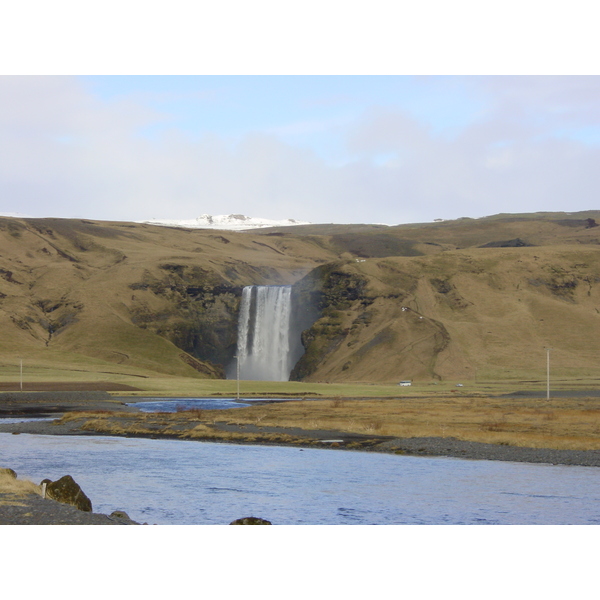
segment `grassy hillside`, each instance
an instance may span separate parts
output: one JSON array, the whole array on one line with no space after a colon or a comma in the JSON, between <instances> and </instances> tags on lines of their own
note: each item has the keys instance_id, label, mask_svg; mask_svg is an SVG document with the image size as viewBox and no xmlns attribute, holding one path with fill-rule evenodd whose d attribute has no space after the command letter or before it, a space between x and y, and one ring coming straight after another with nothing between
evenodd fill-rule
<instances>
[{"instance_id":1,"label":"grassy hillside","mask_svg":"<svg viewBox=\"0 0 600 600\"><path fill-rule=\"evenodd\" d=\"M306 382L396 382L401 379L425 381L541 380L545 374L545 348L550 345L555 376L591 380L600 377L600 257L600 211L572 214L496 215L492 217L390 227L371 225L318 225L243 232L180 229L139 224L77 220L0 218L0 378L15 380L21 358L41 382L45 374L61 373L65 380L120 380L163 378L202 380L223 377L223 368L235 352L237 313L243 285L299 283L296 287L317 303L321 317L303 336L307 351L293 375Z\"/></svg>"},{"instance_id":2,"label":"grassy hillside","mask_svg":"<svg viewBox=\"0 0 600 600\"><path fill-rule=\"evenodd\" d=\"M323 315L304 337L311 342L295 374L308 381L340 381L448 380L541 379L545 373L546 347L552 348L553 371L556 376L585 377L600 375L600 246L549 246L518 248L473 248L443 252L437 255L417 258L393 257L339 263L332 273L334 277L361 290L354 299L330 295ZM331 275L323 277L324 298L328 297Z\"/></svg>"},{"instance_id":3,"label":"grassy hillside","mask_svg":"<svg viewBox=\"0 0 600 600\"><path fill-rule=\"evenodd\" d=\"M0 339L0 361L9 366L25 358L29 364L55 364L77 369L84 363L94 369L123 372L159 373L197 378L222 376L222 368L208 360L203 352L220 335L230 337L220 345L234 345L238 303L242 286L254 283L277 284L291 283L316 265L336 256L314 242L294 236L266 238L248 233L198 231L134 224L52 219L8 219L0 219L0 325L4 334Z\"/></svg>"}]
</instances>

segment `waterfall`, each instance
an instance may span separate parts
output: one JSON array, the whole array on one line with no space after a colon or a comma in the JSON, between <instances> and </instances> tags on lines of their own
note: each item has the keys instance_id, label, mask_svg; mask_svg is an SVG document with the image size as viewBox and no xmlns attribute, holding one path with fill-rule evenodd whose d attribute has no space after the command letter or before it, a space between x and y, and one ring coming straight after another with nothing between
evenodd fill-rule
<instances>
[{"instance_id":1,"label":"waterfall","mask_svg":"<svg viewBox=\"0 0 600 600\"><path fill-rule=\"evenodd\" d=\"M290 373L293 368L291 346L291 304L292 290L291 286L248 286L243 289L239 317L237 351L240 379L245 380L280 381L288 381Z\"/></svg>"}]
</instances>

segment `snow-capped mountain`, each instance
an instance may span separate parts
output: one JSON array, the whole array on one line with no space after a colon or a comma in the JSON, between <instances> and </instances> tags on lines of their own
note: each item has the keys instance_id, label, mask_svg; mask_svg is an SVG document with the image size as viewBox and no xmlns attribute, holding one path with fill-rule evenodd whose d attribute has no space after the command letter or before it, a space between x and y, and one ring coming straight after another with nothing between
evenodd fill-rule
<instances>
[{"instance_id":1,"label":"snow-capped mountain","mask_svg":"<svg viewBox=\"0 0 600 600\"><path fill-rule=\"evenodd\" d=\"M279 220L272 220L261 218L255 218L237 214L212 216L205 214L195 219L189 220L178 220L156 219L141 222L146 224L186 228L230 230L243 230L270 227L276 227L311 224L309 222L299 221L293 219Z\"/></svg>"}]
</instances>

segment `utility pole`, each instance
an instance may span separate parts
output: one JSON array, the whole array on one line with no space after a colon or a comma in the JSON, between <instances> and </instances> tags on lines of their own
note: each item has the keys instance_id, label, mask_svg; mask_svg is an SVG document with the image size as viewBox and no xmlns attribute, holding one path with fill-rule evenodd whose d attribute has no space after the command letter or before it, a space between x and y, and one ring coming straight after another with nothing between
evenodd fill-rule
<instances>
[{"instance_id":1,"label":"utility pole","mask_svg":"<svg viewBox=\"0 0 600 600\"><path fill-rule=\"evenodd\" d=\"M547 400L551 399L550 398L550 352L551 348L546 348L547 358Z\"/></svg>"},{"instance_id":2,"label":"utility pole","mask_svg":"<svg viewBox=\"0 0 600 600\"><path fill-rule=\"evenodd\" d=\"M240 396L240 374L239 359L239 355L235 355L236 360L236 364L237 380L237 399L239 402Z\"/></svg>"}]
</instances>

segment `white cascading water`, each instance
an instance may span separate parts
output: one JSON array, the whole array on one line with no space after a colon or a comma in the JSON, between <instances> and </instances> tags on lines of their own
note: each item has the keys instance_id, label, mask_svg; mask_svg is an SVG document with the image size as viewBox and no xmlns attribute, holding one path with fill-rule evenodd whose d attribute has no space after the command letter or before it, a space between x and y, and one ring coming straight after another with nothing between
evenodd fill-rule
<instances>
[{"instance_id":1,"label":"white cascading water","mask_svg":"<svg viewBox=\"0 0 600 600\"><path fill-rule=\"evenodd\" d=\"M287 381L293 366L291 363L290 348L291 286L248 286L243 289L239 317L238 330L237 354L239 362L239 375L241 380Z\"/></svg>"}]
</instances>

